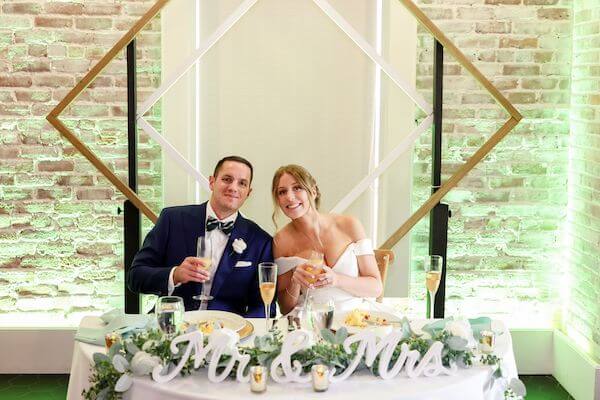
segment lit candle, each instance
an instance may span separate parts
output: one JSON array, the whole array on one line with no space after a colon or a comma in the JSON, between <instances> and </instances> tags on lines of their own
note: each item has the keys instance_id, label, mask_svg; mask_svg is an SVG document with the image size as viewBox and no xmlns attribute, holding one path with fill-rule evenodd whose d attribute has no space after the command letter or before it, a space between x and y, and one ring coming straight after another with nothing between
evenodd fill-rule
<instances>
[{"instance_id":1,"label":"lit candle","mask_svg":"<svg viewBox=\"0 0 600 400\"><path fill-rule=\"evenodd\" d=\"M483 353L492 353L494 349L495 343L495 336L493 332L489 331L481 331L480 348Z\"/></svg>"},{"instance_id":2,"label":"lit candle","mask_svg":"<svg viewBox=\"0 0 600 400\"><path fill-rule=\"evenodd\" d=\"M120 341L120 336L119 334L114 332L110 332L105 335L105 344L107 352L111 347L114 344Z\"/></svg>"},{"instance_id":3,"label":"lit candle","mask_svg":"<svg viewBox=\"0 0 600 400\"><path fill-rule=\"evenodd\" d=\"M266 369L262 366L252 366L250 369L250 373L251 391L255 393L261 393L265 391L267 386L267 378Z\"/></svg>"},{"instance_id":4,"label":"lit candle","mask_svg":"<svg viewBox=\"0 0 600 400\"><path fill-rule=\"evenodd\" d=\"M321 364L317 364L312 366L311 370L313 386L313 389L318 392L323 392L327 390L329 386L329 368L326 366Z\"/></svg>"}]
</instances>

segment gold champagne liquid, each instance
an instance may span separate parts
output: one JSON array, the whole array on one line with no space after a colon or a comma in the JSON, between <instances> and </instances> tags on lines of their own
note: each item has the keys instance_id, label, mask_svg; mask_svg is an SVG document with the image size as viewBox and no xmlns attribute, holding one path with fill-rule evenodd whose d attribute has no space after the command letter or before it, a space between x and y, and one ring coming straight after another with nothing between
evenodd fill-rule
<instances>
[{"instance_id":1,"label":"gold champagne liquid","mask_svg":"<svg viewBox=\"0 0 600 400\"><path fill-rule=\"evenodd\" d=\"M267 304L271 304L273 300L275 293L275 283L271 282L262 282L264 283L260 283L260 291L263 302Z\"/></svg>"},{"instance_id":2,"label":"gold champagne liquid","mask_svg":"<svg viewBox=\"0 0 600 400\"><path fill-rule=\"evenodd\" d=\"M426 286L428 291L433 293L437 292L441 278L441 272L439 271L430 271L426 273Z\"/></svg>"},{"instance_id":3,"label":"gold champagne liquid","mask_svg":"<svg viewBox=\"0 0 600 400\"><path fill-rule=\"evenodd\" d=\"M306 268L305 270L309 273L315 275L315 277L313 278L307 278L307 281L313 285L316 281L319 275L324 272L323 268L319 266L323 264L323 259L309 259L307 263L309 264Z\"/></svg>"},{"instance_id":4,"label":"gold champagne liquid","mask_svg":"<svg viewBox=\"0 0 600 400\"><path fill-rule=\"evenodd\" d=\"M202 261L204 265L199 265L199 268L202 269L206 270L210 269L212 263L212 259L211 258L203 257L199 257Z\"/></svg>"}]
</instances>

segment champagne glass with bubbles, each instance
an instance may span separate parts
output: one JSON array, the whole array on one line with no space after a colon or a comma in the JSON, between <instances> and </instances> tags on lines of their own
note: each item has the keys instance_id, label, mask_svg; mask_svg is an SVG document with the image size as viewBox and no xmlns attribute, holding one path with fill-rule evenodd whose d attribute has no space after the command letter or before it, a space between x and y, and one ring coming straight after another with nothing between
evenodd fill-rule
<instances>
[{"instance_id":1,"label":"champagne glass with bubbles","mask_svg":"<svg viewBox=\"0 0 600 400\"><path fill-rule=\"evenodd\" d=\"M309 258L306 264L305 271L315 276L306 280L313 285L317 282L318 276L324 272L323 266L324 262L324 254L320 252L314 250L310 252ZM306 308L308 299L310 295L310 288L307 288L306 294L304 299L303 308Z\"/></svg>"},{"instance_id":2,"label":"champagne glass with bubbles","mask_svg":"<svg viewBox=\"0 0 600 400\"><path fill-rule=\"evenodd\" d=\"M205 236L200 236L197 240L197 252L196 256L203 261L203 265L198 267L210 272L211 268L212 260L211 243ZM204 301L212 300L213 298L209 293L205 293L205 287L204 283L202 283L200 295L192 297L197 300Z\"/></svg>"},{"instance_id":3,"label":"champagne glass with bubbles","mask_svg":"<svg viewBox=\"0 0 600 400\"><path fill-rule=\"evenodd\" d=\"M155 312L159 328L167 338L172 339L179 331L182 325L184 313L184 307L183 298L176 296L165 296L159 298L155 308Z\"/></svg>"},{"instance_id":4,"label":"champagne glass with bubbles","mask_svg":"<svg viewBox=\"0 0 600 400\"><path fill-rule=\"evenodd\" d=\"M433 319L434 317L434 310L435 296L439 287L441 279L442 267L443 261L443 257L438 255L432 255L424 258L424 269L426 276L426 287L429 294L430 300L430 310L429 317Z\"/></svg>"},{"instance_id":5,"label":"champagne glass with bubbles","mask_svg":"<svg viewBox=\"0 0 600 400\"><path fill-rule=\"evenodd\" d=\"M259 264L259 268L258 272L259 276L259 283L260 293L265 306L265 310L266 330L269 331L270 306L274 298L277 275L277 264L270 262L264 262Z\"/></svg>"}]
</instances>

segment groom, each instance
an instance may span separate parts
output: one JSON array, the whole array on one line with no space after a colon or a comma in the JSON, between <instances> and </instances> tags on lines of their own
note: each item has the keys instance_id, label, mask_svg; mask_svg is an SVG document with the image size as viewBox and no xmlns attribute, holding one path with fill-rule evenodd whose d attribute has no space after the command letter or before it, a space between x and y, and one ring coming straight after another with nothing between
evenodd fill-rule
<instances>
[{"instance_id":1,"label":"groom","mask_svg":"<svg viewBox=\"0 0 600 400\"><path fill-rule=\"evenodd\" d=\"M259 290L258 275L259 262L273 261L271 236L253 222L243 217L238 211L251 192L251 183L253 176L253 168L250 162L239 156L228 156L218 162L209 181L212 193L209 201L202 204L164 208L161 213L156 224L146 237L142 247L136 255L127 277L128 286L133 292L150 294L179 296L183 298L186 310L207 309L228 311L247 317L264 317L265 313ZM205 236L212 246L212 273L200 268L203 264L202 260L196 257L196 244L199 236ZM200 294L203 281L205 294L213 296L213 300L200 302L192 297ZM274 314L274 303L270 313Z\"/></svg>"}]
</instances>

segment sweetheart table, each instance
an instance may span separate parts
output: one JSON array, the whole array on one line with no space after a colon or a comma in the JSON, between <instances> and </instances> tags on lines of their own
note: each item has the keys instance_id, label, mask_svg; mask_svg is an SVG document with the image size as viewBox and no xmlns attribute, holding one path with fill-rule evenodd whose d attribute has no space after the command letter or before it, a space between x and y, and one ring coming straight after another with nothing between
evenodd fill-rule
<instances>
[{"instance_id":1,"label":"sweetheart table","mask_svg":"<svg viewBox=\"0 0 600 400\"><path fill-rule=\"evenodd\" d=\"M135 377L133 386L124 394L124 399L139 399L148 400L169 398L174 400L195 399L207 399L221 400L236 399L247 396L264 396L270 399L282 399L289 400L290 396L301 399L335 399L346 400L357 399L440 400L499 400L504 399L503 388L499 381L492 379L492 366L474 366L468 369L459 369L455 376L420 377L411 379L401 375L388 381L374 376L368 371L357 372L345 381L331 384L327 392L317 393L312 390L311 384L278 384L270 379L266 393L256 395L250 392L249 383L243 384L231 379L220 383L212 383L208 380L206 369L196 370L191 376L180 377L163 384L155 382L148 377ZM88 387L94 352L105 352L103 347L75 341L67 399L81 399L81 392ZM502 358L502 367L505 377L511 378L517 377L517 373L510 334L506 328L504 333L496 338L496 354ZM85 317L81 323L82 327L101 327L101 320L97 317ZM254 334L261 335L265 333L264 319L248 319L255 327ZM242 342L252 344L255 336L251 335Z\"/></svg>"}]
</instances>

